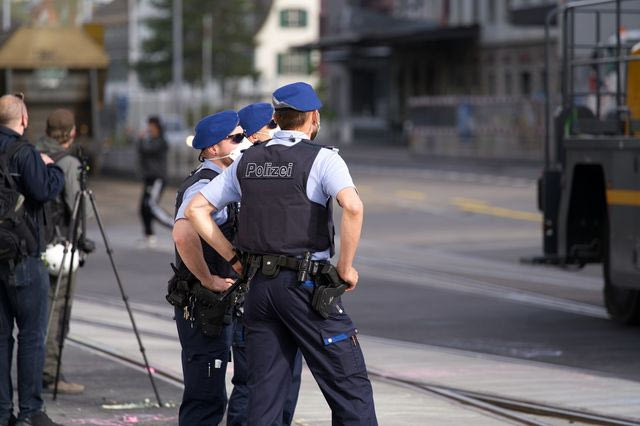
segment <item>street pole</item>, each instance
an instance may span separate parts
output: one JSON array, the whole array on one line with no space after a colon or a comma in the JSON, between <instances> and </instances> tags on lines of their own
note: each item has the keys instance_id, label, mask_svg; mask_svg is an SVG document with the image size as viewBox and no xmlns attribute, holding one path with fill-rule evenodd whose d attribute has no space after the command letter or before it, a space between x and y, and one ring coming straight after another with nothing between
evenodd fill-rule
<instances>
[{"instance_id":1,"label":"street pole","mask_svg":"<svg viewBox=\"0 0 640 426\"><path fill-rule=\"evenodd\" d=\"M3 8L2 25L2 29L5 33L9 31L10 30L11 22L11 0L3 0Z\"/></svg>"},{"instance_id":2,"label":"street pole","mask_svg":"<svg viewBox=\"0 0 640 426\"><path fill-rule=\"evenodd\" d=\"M203 15L203 31L202 54L202 84L206 94L206 92L210 86L212 78L212 59L213 37L213 17L211 13L207 13Z\"/></svg>"},{"instance_id":3,"label":"street pole","mask_svg":"<svg viewBox=\"0 0 640 426\"><path fill-rule=\"evenodd\" d=\"M138 40L138 9L137 0L127 0L128 28L128 58L129 68L127 76L128 83L127 86L127 105L129 105L127 116L126 115L127 126L138 127L140 121L138 104L136 97L138 86L138 81L135 69L135 65L139 59Z\"/></svg>"},{"instance_id":4,"label":"street pole","mask_svg":"<svg viewBox=\"0 0 640 426\"><path fill-rule=\"evenodd\" d=\"M173 89L175 94L174 99L176 107L176 113L182 118L182 99L183 67L183 54L182 5L182 0L173 0L172 27L172 31L173 53L172 57L173 73Z\"/></svg>"}]
</instances>

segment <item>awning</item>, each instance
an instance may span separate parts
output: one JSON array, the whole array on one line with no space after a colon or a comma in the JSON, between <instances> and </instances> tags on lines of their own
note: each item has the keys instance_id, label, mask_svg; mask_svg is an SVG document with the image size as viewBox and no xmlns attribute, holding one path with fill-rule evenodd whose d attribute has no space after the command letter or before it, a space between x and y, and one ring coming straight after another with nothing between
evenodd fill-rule
<instances>
[{"instance_id":1,"label":"awning","mask_svg":"<svg viewBox=\"0 0 640 426\"><path fill-rule=\"evenodd\" d=\"M397 28L385 31L376 31L357 33L349 33L342 35L322 37L319 41L295 47L295 49L311 50L315 49L324 50L329 50L337 48L352 47L377 46L389 46L429 42L430 41L448 41L470 39L475 39L479 37L480 33L480 26L476 24L465 26L449 26L423 25L404 28Z\"/></svg>"},{"instance_id":2,"label":"awning","mask_svg":"<svg viewBox=\"0 0 640 426\"><path fill-rule=\"evenodd\" d=\"M12 34L0 48L0 68L23 69L55 68L76 69L103 69L108 66L109 58L105 50L80 28L70 27L66 28L54 27L31 28L27 27L21 27Z\"/></svg>"}]
</instances>

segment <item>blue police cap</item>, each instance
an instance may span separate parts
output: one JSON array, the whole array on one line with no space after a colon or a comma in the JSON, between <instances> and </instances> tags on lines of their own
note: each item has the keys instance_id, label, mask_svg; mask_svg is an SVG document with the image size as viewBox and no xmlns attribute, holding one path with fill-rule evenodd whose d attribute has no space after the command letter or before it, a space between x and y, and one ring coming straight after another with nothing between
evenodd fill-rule
<instances>
[{"instance_id":1,"label":"blue police cap","mask_svg":"<svg viewBox=\"0 0 640 426\"><path fill-rule=\"evenodd\" d=\"M274 109L272 105L268 103L255 103L247 106L238 111L238 113L240 124L245 131L247 136L251 136L270 122L272 118Z\"/></svg>"},{"instance_id":2,"label":"blue police cap","mask_svg":"<svg viewBox=\"0 0 640 426\"><path fill-rule=\"evenodd\" d=\"M289 108L299 111L306 112L320 109L322 107L322 103L313 89L309 84L302 82L296 82L279 88L273 93L272 100L275 110Z\"/></svg>"},{"instance_id":3,"label":"blue police cap","mask_svg":"<svg viewBox=\"0 0 640 426\"><path fill-rule=\"evenodd\" d=\"M238 114L235 111L227 110L206 117L200 120L196 126L195 131L195 136L192 142L192 147L196 149L205 149L218 143L224 139L238 126L239 120Z\"/></svg>"}]
</instances>

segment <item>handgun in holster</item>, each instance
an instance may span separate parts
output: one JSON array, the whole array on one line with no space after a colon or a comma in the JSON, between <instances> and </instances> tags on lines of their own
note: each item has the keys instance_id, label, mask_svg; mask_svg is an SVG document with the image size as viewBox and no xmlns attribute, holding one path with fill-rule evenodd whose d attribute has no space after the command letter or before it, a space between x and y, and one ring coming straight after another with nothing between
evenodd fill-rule
<instances>
[{"instance_id":1,"label":"handgun in holster","mask_svg":"<svg viewBox=\"0 0 640 426\"><path fill-rule=\"evenodd\" d=\"M328 263L322 265L318 273L321 283L316 286L312 299L312 308L321 316L325 319L328 319L330 314L337 310L337 304L341 295L345 292L348 287L346 283L340 278L335 267Z\"/></svg>"},{"instance_id":2,"label":"handgun in holster","mask_svg":"<svg viewBox=\"0 0 640 426\"><path fill-rule=\"evenodd\" d=\"M182 271L173 264L171 264L174 274L168 282L167 293L165 297L169 304L181 309L188 305L189 301L189 294L191 289L198 280L188 271Z\"/></svg>"},{"instance_id":3,"label":"handgun in holster","mask_svg":"<svg viewBox=\"0 0 640 426\"><path fill-rule=\"evenodd\" d=\"M232 323L235 304L238 302L239 295L245 293L248 280L243 277L239 277L225 292L217 293L212 291L204 287L199 283L192 287L192 293L197 300L198 308L198 313L197 318L201 330L205 336L214 337L220 335L224 327Z\"/></svg>"},{"instance_id":4,"label":"handgun in holster","mask_svg":"<svg viewBox=\"0 0 640 426\"><path fill-rule=\"evenodd\" d=\"M202 332L205 336L214 337L219 336L225 326L231 324L232 320L231 298L220 300L220 294L212 291L204 287L199 283L193 287L192 292L196 300L197 306L197 321Z\"/></svg>"}]
</instances>

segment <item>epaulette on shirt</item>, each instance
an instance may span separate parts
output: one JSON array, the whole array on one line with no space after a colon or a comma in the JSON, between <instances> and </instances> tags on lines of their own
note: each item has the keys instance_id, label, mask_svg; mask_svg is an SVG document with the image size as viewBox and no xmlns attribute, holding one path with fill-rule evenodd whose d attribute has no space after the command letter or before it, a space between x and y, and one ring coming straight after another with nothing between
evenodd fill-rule
<instances>
[{"instance_id":1,"label":"epaulette on shirt","mask_svg":"<svg viewBox=\"0 0 640 426\"><path fill-rule=\"evenodd\" d=\"M322 148L325 148L333 151L334 152L339 153L339 148L338 148L335 146L330 146L322 145Z\"/></svg>"}]
</instances>

